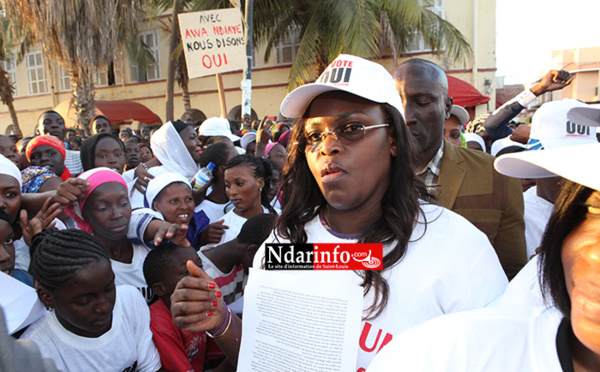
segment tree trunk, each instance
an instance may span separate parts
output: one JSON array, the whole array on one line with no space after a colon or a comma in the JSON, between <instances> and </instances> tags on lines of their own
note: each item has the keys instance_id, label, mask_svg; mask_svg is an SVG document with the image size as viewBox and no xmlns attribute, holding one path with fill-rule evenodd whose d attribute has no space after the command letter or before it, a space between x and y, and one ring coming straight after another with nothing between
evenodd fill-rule
<instances>
[{"instance_id":1,"label":"tree trunk","mask_svg":"<svg viewBox=\"0 0 600 372\"><path fill-rule=\"evenodd\" d=\"M92 72L81 66L78 66L80 70L76 71L72 67L70 73L73 90L72 104L74 109L77 114L78 127L88 136L91 134L89 124L94 115L94 94L95 96L93 81Z\"/></svg>"},{"instance_id":2,"label":"tree trunk","mask_svg":"<svg viewBox=\"0 0 600 372\"><path fill-rule=\"evenodd\" d=\"M171 122L174 118L174 104L173 100L175 76L175 63L173 54L179 40L179 26L178 15L181 10L181 0L174 0L173 5L173 12L172 17L173 17L171 33L169 43L169 52L167 79L166 102L166 120Z\"/></svg>"},{"instance_id":3,"label":"tree trunk","mask_svg":"<svg viewBox=\"0 0 600 372\"><path fill-rule=\"evenodd\" d=\"M14 107L13 101L11 100L10 102L6 104L8 107L10 115L13 125L13 131L18 135L20 139L24 138L23 132L19 126L18 120L15 108Z\"/></svg>"},{"instance_id":4,"label":"tree trunk","mask_svg":"<svg viewBox=\"0 0 600 372\"><path fill-rule=\"evenodd\" d=\"M191 100L189 92L189 79L185 57L183 51L179 56L177 67L177 79L178 83L182 90L182 98L185 112L191 111Z\"/></svg>"},{"instance_id":5,"label":"tree trunk","mask_svg":"<svg viewBox=\"0 0 600 372\"><path fill-rule=\"evenodd\" d=\"M191 110L191 101L187 82L181 87L182 89L182 98L184 106L184 109L187 113L187 111Z\"/></svg>"},{"instance_id":6,"label":"tree trunk","mask_svg":"<svg viewBox=\"0 0 600 372\"><path fill-rule=\"evenodd\" d=\"M0 100L8 107L11 118L13 125L14 131L23 139L23 133L19 126L18 120L14 106L13 102L13 98L14 88L12 84L8 78L8 74L0 63Z\"/></svg>"}]
</instances>

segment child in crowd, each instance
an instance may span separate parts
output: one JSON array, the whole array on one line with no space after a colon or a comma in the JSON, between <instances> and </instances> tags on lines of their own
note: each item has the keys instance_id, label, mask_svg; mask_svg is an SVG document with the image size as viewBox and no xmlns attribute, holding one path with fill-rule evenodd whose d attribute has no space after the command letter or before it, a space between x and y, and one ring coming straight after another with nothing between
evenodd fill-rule
<instances>
[{"instance_id":1,"label":"child in crowd","mask_svg":"<svg viewBox=\"0 0 600 372\"><path fill-rule=\"evenodd\" d=\"M17 150L16 144L14 143L10 137L6 136L0 135L0 154L4 156L8 159L12 161L18 168L21 168L21 159Z\"/></svg>"},{"instance_id":2,"label":"child in crowd","mask_svg":"<svg viewBox=\"0 0 600 372\"><path fill-rule=\"evenodd\" d=\"M151 147L147 144L141 144L139 145L140 151L140 158L141 162L146 162L151 160L154 156Z\"/></svg>"},{"instance_id":3,"label":"child in crowd","mask_svg":"<svg viewBox=\"0 0 600 372\"><path fill-rule=\"evenodd\" d=\"M20 169L23 169L31 165L26 155L26 150L28 143L35 137L26 137L17 142L16 147L20 157L20 165L21 163Z\"/></svg>"},{"instance_id":4,"label":"child in crowd","mask_svg":"<svg viewBox=\"0 0 600 372\"><path fill-rule=\"evenodd\" d=\"M108 133L102 132L88 138L83 142L80 153L81 161L84 171L99 167L106 167L115 170L117 173L122 174L126 163L125 152L125 148L123 142L113 135Z\"/></svg>"},{"instance_id":5,"label":"child in crowd","mask_svg":"<svg viewBox=\"0 0 600 372\"><path fill-rule=\"evenodd\" d=\"M108 252L99 241L89 234L79 230L62 230L47 229L35 236L32 246L32 272L38 285L38 296L49 311L42 319L30 326L21 338L33 340L40 349L42 356L53 359L58 369L64 371L158 371L161 367L160 358L152 339L149 311L145 303L134 288L127 286L116 287Z\"/></svg>"},{"instance_id":6,"label":"child in crowd","mask_svg":"<svg viewBox=\"0 0 600 372\"><path fill-rule=\"evenodd\" d=\"M267 162L272 166L273 170L270 182L270 186L268 194L268 198L270 202L270 204L277 213L280 214L281 210L280 197L281 199L281 190L279 186L280 177L281 173L281 170L273 160L267 159Z\"/></svg>"},{"instance_id":7,"label":"child in crowd","mask_svg":"<svg viewBox=\"0 0 600 372\"><path fill-rule=\"evenodd\" d=\"M252 265L252 261L255 254L258 249L268 236L272 229L275 218L273 214L259 214L248 219L244 224L239 234L235 239L215 247L197 253L202 260L204 271L211 277L212 277L221 290L225 304L230 304L242 297L244 288L246 284L248 276L248 270Z\"/></svg>"},{"instance_id":8,"label":"child in crowd","mask_svg":"<svg viewBox=\"0 0 600 372\"><path fill-rule=\"evenodd\" d=\"M80 151L82 146L83 140L82 138L77 136L69 140L70 149L74 151Z\"/></svg>"},{"instance_id":9,"label":"child in crowd","mask_svg":"<svg viewBox=\"0 0 600 372\"><path fill-rule=\"evenodd\" d=\"M134 141L130 141L125 144L125 148L126 160L125 170L134 170L140 163L140 148Z\"/></svg>"},{"instance_id":10,"label":"child in crowd","mask_svg":"<svg viewBox=\"0 0 600 372\"><path fill-rule=\"evenodd\" d=\"M197 333L182 331L173 324L172 315L170 311L170 297L178 281L188 274L186 264L189 259L199 266L203 265L195 250L190 247L182 247L168 242L150 252L144 262L144 275L147 283L160 299L150 306L150 312L151 316L150 325L153 335L154 342L161 357L162 365L169 371L174 372L205 371L221 361L223 354L215 343L207 337L206 333ZM228 367L219 371L234 370L230 363L225 360L220 368Z\"/></svg>"},{"instance_id":11,"label":"child in crowd","mask_svg":"<svg viewBox=\"0 0 600 372\"><path fill-rule=\"evenodd\" d=\"M196 211L203 210L209 218L211 223L219 221L227 212L233 208L226 193L224 178L225 165L233 158L237 156L238 154L234 147L224 143L216 143L205 148L200 156L200 167L205 167L211 162L216 165L213 171L213 178L211 186L211 191L201 203L196 207Z\"/></svg>"}]
</instances>

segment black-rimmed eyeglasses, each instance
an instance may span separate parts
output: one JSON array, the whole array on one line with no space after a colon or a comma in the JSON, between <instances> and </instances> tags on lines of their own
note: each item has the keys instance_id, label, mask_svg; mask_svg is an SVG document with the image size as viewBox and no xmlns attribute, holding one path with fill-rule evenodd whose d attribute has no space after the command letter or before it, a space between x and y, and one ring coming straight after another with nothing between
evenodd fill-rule
<instances>
[{"instance_id":1,"label":"black-rimmed eyeglasses","mask_svg":"<svg viewBox=\"0 0 600 372\"><path fill-rule=\"evenodd\" d=\"M328 135L332 135L338 142L345 145L353 143L360 140L364 137L367 130L388 127L390 124L381 124L370 126L366 126L359 123L350 123L330 131L308 130L305 133L307 141L307 145L312 146L318 146Z\"/></svg>"}]
</instances>

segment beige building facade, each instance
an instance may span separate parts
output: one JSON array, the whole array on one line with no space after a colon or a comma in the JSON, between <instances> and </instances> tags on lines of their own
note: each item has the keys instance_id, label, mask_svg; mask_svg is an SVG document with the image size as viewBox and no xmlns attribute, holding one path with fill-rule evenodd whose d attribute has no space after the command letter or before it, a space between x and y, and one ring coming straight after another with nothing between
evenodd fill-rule
<instances>
[{"instance_id":1,"label":"beige building facade","mask_svg":"<svg viewBox=\"0 0 600 372\"><path fill-rule=\"evenodd\" d=\"M475 107L475 114L486 112L495 108L495 98L492 84L495 80L496 63L495 54L495 1L473 0L434 0L434 10L460 30L472 47L473 55L467 58L464 64L453 63L442 55L432 55L421 40L416 40L408 53L398 61L413 57L429 59L439 64L447 73L471 84L484 95L491 97L491 102ZM152 50L157 63L143 72L123 57L117 58L110 74L105 70L97 72L95 100L133 100L146 106L164 120L168 47L168 35L157 20L144 23L144 29L140 36ZM42 112L53 108L62 102L71 99L71 84L67 73L54 61L48 60L40 48L27 54L23 63L17 64L11 57L4 65L15 85L16 91L14 103L21 128L26 136L33 134L37 119ZM254 54L252 76L252 108L259 118L265 115L278 117L280 104L287 92L289 71L299 44L298 34L293 34L274 49L268 61L264 61L264 48L259 47ZM190 80L189 87L192 107L200 110L208 117L221 115L216 78L211 76ZM242 99L240 84L243 77L243 71L222 74L228 118L239 117L239 109ZM5 133L11 122L7 107L0 104L0 133ZM181 89L175 84L175 117L180 117L184 111ZM390 70L394 68L394 62L391 58L378 61ZM68 128L76 125L68 122Z\"/></svg>"},{"instance_id":2,"label":"beige building facade","mask_svg":"<svg viewBox=\"0 0 600 372\"><path fill-rule=\"evenodd\" d=\"M561 90L549 92L539 97L530 107L535 108L546 102L560 100L564 98L571 98L580 100L589 104L600 104L600 46L596 47L580 48L575 49L555 50L551 52L551 69L563 69L570 72L573 77L572 83L568 86Z\"/></svg>"}]
</instances>

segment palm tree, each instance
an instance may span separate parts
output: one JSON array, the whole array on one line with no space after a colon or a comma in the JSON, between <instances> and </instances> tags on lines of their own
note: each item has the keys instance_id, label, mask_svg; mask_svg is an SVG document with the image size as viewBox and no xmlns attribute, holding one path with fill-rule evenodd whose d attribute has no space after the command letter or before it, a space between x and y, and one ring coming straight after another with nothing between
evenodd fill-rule
<instances>
[{"instance_id":1,"label":"palm tree","mask_svg":"<svg viewBox=\"0 0 600 372\"><path fill-rule=\"evenodd\" d=\"M32 43L30 30L27 28L12 27L8 18L2 15L0 18L0 62L8 62L8 57L16 57L16 63L21 62L25 54ZM0 101L8 107L13 128L22 139L23 134L20 128L13 100L15 89L14 85L10 80L7 72L2 63L0 63ZM16 56L12 53L15 48L17 51ZM2 8L0 3L0 13L2 13Z\"/></svg>"},{"instance_id":2,"label":"palm tree","mask_svg":"<svg viewBox=\"0 0 600 372\"><path fill-rule=\"evenodd\" d=\"M8 17L15 26L28 25L37 37L36 41L42 45L45 53L50 59L57 60L69 73L73 89L73 105L78 116L79 127L89 134L88 124L94 113L94 73L110 64L120 49L125 48L131 56L143 56L144 48L139 46L140 41L137 35L138 24L147 17L144 11L145 2L141 0L11 0L6 4L7 0L2 0Z\"/></svg>"},{"instance_id":3,"label":"palm tree","mask_svg":"<svg viewBox=\"0 0 600 372\"><path fill-rule=\"evenodd\" d=\"M167 73L166 104L166 121L174 120L174 103L173 99L174 91L174 82L177 82L182 90L182 94L185 112L191 110L191 104L188 87L189 78L187 73L187 69L178 22L178 14L187 10L192 3L192 0L157 0L155 4L160 12L172 9L170 23L163 22L163 29L170 34L169 45L169 57Z\"/></svg>"},{"instance_id":4,"label":"palm tree","mask_svg":"<svg viewBox=\"0 0 600 372\"><path fill-rule=\"evenodd\" d=\"M256 44L267 45L264 59L268 60L273 50L283 38L289 36L293 30L299 30L301 37L299 49L291 67L289 91L319 75L334 58L341 53L352 54L367 58L382 58L390 55L397 61L398 56L407 51L410 43L418 37L422 37L434 53L442 53L455 62L465 62L471 52L470 46L462 34L452 25L439 16L432 10L430 0L293 0L254 0L253 36ZM196 9L209 9L229 7L231 2L224 0L196 0Z\"/></svg>"}]
</instances>

